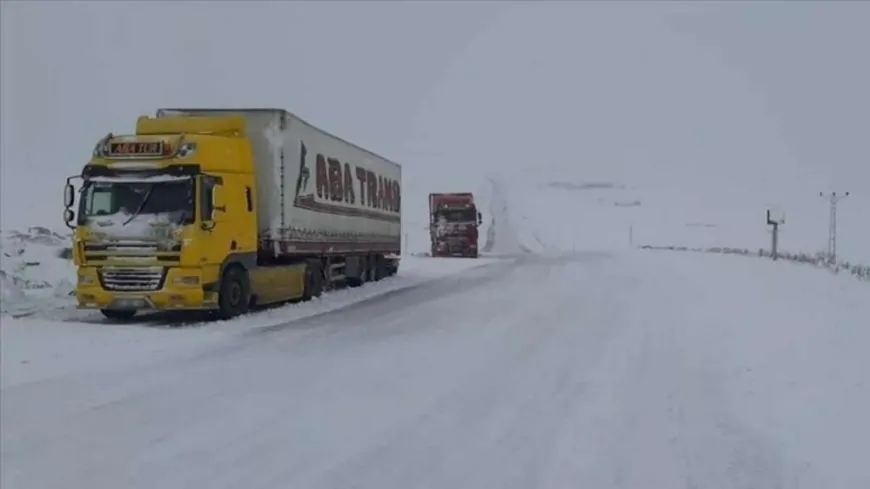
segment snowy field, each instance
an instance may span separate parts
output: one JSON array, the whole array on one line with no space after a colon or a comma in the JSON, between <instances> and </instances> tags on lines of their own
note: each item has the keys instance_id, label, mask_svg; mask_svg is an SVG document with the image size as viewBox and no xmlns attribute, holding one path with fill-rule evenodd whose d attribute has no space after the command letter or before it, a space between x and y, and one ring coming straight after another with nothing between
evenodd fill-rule
<instances>
[{"instance_id":1,"label":"snowy field","mask_svg":"<svg viewBox=\"0 0 870 489\"><path fill-rule=\"evenodd\" d=\"M534 249L623 249L644 246L726 247L770 250L771 232L765 221L767 208L785 217L786 223L780 228L779 251L813 254L827 252L828 222L827 203L816 195L793 193L786 198L765 200L746 195L739 199L720 200L714 195L686 204L681 197L665 188L639 182L601 181L583 178L583 172L555 172L547 178L504 182L497 188L518 212L514 217L522 241ZM856 194L840 204L838 220L838 259L870 265L870 229L864 216L870 215L870 198ZM553 219L541 218L558 209L559 225L554 225Z\"/></svg>"}]
</instances>

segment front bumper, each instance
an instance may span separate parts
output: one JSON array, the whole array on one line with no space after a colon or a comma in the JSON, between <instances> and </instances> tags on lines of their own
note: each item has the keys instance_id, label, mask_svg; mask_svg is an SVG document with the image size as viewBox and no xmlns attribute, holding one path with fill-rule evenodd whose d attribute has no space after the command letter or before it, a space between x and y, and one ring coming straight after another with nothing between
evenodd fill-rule
<instances>
[{"instance_id":1,"label":"front bumper","mask_svg":"<svg viewBox=\"0 0 870 489\"><path fill-rule=\"evenodd\" d=\"M435 243L432 252L433 256L445 257L448 256L454 256L473 257L478 255L477 245L467 240L443 240Z\"/></svg>"},{"instance_id":2,"label":"front bumper","mask_svg":"<svg viewBox=\"0 0 870 489\"><path fill-rule=\"evenodd\" d=\"M136 311L204 310L217 309L217 293L204 291L199 279L196 284L189 278L198 276L198 270L175 268L168 269L160 287L155 290L108 290L100 279L96 268L84 268L79 271L79 280L75 293L79 309L131 310ZM180 280L181 276L187 280Z\"/></svg>"}]
</instances>

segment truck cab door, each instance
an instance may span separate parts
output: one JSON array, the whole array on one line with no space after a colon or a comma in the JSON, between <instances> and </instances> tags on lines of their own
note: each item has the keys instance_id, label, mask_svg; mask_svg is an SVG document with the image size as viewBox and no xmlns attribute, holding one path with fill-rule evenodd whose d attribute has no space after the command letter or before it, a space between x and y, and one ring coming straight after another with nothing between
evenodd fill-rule
<instances>
[{"instance_id":1,"label":"truck cab door","mask_svg":"<svg viewBox=\"0 0 870 489\"><path fill-rule=\"evenodd\" d=\"M256 217L251 186L237 175L223 177L211 175L203 175L203 228L208 235L208 239L222 260L229 255L256 253L257 243Z\"/></svg>"},{"instance_id":2,"label":"truck cab door","mask_svg":"<svg viewBox=\"0 0 870 489\"><path fill-rule=\"evenodd\" d=\"M231 209L228 203L229 193L221 177L212 175L202 175L200 182L200 211L201 229L198 239L198 244L200 248L200 262L204 265L212 267L218 267L232 250L232 244L234 231L231 220ZM212 279L211 275L217 275L217 268L214 268L207 275Z\"/></svg>"}]
</instances>

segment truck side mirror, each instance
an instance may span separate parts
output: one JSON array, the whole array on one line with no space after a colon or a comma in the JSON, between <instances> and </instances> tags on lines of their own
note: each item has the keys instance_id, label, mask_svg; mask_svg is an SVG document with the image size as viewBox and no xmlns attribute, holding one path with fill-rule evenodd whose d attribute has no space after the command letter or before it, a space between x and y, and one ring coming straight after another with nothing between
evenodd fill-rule
<instances>
[{"instance_id":1,"label":"truck side mirror","mask_svg":"<svg viewBox=\"0 0 870 489\"><path fill-rule=\"evenodd\" d=\"M482 216L481 212L479 212L477 213L478 221L478 225L481 225L482 223Z\"/></svg>"},{"instance_id":2,"label":"truck side mirror","mask_svg":"<svg viewBox=\"0 0 870 489\"><path fill-rule=\"evenodd\" d=\"M68 209L73 207L75 198L75 189L71 183L67 182L64 188L64 207Z\"/></svg>"},{"instance_id":3,"label":"truck side mirror","mask_svg":"<svg viewBox=\"0 0 870 489\"><path fill-rule=\"evenodd\" d=\"M211 221L218 221L218 212L225 213L226 211L226 204L224 198L223 191L223 187L220 185L215 185L212 190L212 203L211 201L212 207Z\"/></svg>"},{"instance_id":4,"label":"truck side mirror","mask_svg":"<svg viewBox=\"0 0 870 489\"><path fill-rule=\"evenodd\" d=\"M69 227L73 221L75 217L73 212L69 207L64 210L63 218L64 218L65 225L66 223Z\"/></svg>"}]
</instances>

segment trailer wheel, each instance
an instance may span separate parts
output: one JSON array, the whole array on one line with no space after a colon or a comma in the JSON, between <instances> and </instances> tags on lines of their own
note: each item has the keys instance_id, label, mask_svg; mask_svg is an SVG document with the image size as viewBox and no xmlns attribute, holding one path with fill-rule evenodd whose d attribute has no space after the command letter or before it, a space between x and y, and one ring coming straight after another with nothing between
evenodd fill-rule
<instances>
[{"instance_id":1,"label":"trailer wheel","mask_svg":"<svg viewBox=\"0 0 870 489\"><path fill-rule=\"evenodd\" d=\"M136 310L119 310L103 309L100 311L106 319L117 320L129 320L136 314Z\"/></svg>"},{"instance_id":2,"label":"trailer wheel","mask_svg":"<svg viewBox=\"0 0 870 489\"><path fill-rule=\"evenodd\" d=\"M250 301L250 285L248 276L245 270L237 266L228 269L224 274L220 284L219 297L219 305L218 314L221 319L229 319L247 313Z\"/></svg>"},{"instance_id":3,"label":"trailer wheel","mask_svg":"<svg viewBox=\"0 0 870 489\"><path fill-rule=\"evenodd\" d=\"M347 275L345 281L348 287L354 288L359 287L370 281L371 257L366 255L356 257L352 257L356 266L355 268L358 275L353 276Z\"/></svg>"},{"instance_id":4,"label":"trailer wheel","mask_svg":"<svg viewBox=\"0 0 870 489\"><path fill-rule=\"evenodd\" d=\"M304 301L308 301L315 297L321 297L323 290L323 277L322 268L320 262L312 260L307 263L306 266L304 280L304 287L302 299Z\"/></svg>"},{"instance_id":5,"label":"trailer wheel","mask_svg":"<svg viewBox=\"0 0 870 489\"><path fill-rule=\"evenodd\" d=\"M374 282L379 280L377 268L378 260L378 255L369 255L366 260L365 282Z\"/></svg>"},{"instance_id":6,"label":"trailer wheel","mask_svg":"<svg viewBox=\"0 0 870 489\"><path fill-rule=\"evenodd\" d=\"M375 255L375 275L374 280L379 281L390 276L389 269L389 264L386 258L382 255Z\"/></svg>"}]
</instances>

